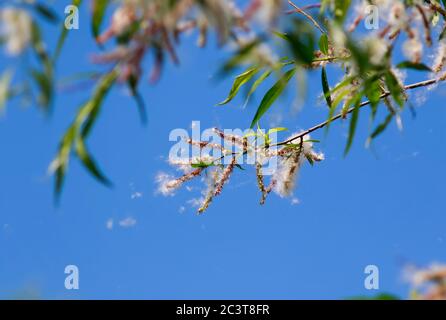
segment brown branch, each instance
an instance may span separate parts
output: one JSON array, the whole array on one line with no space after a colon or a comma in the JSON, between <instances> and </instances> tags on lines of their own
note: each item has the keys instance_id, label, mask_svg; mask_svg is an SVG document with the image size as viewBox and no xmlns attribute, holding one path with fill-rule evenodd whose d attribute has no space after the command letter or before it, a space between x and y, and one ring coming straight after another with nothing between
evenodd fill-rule
<instances>
[{"instance_id":1,"label":"brown branch","mask_svg":"<svg viewBox=\"0 0 446 320\"><path fill-rule=\"evenodd\" d=\"M302 139L306 135L307 135L315 131L325 127L334 121L343 118L344 115L352 113L357 107L353 107L344 112L342 112L331 118L325 121L302 132L295 136L271 146L279 146L288 144L298 139ZM441 81L446 81L446 74L438 79L431 79L419 82L404 86L404 90L412 90L417 88L429 86L437 83ZM380 97L380 99L384 99L392 94L389 92L384 92ZM358 106L361 108L370 104L370 101L364 101Z\"/></svg>"},{"instance_id":2,"label":"brown branch","mask_svg":"<svg viewBox=\"0 0 446 320\"><path fill-rule=\"evenodd\" d=\"M295 4L291 1L288 1L289 4L294 7L295 11L295 12L299 13L303 15L312 22L315 27L323 34L325 34L326 33L315 19L310 15L300 8Z\"/></svg>"}]
</instances>

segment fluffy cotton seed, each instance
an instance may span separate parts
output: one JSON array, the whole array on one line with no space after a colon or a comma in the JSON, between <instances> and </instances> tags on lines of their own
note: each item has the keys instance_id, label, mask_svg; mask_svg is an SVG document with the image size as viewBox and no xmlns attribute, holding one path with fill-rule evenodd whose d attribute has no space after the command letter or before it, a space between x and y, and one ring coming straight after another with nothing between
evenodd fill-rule
<instances>
[{"instance_id":1,"label":"fluffy cotton seed","mask_svg":"<svg viewBox=\"0 0 446 320\"><path fill-rule=\"evenodd\" d=\"M324 160L324 154L314 152L313 147L313 143L308 140L312 140L308 134L296 142L293 148L288 147L291 149L291 153L280 158L277 171L273 174L272 181L275 181L274 191L282 197L287 197L291 195L295 187L298 173L302 165L305 161L307 159L312 162L316 161L318 162Z\"/></svg>"},{"instance_id":2,"label":"fluffy cotton seed","mask_svg":"<svg viewBox=\"0 0 446 320\"><path fill-rule=\"evenodd\" d=\"M443 42L441 42L438 47L437 52L435 56L435 60L432 68L435 73L438 73L443 69L446 62L446 44Z\"/></svg>"},{"instance_id":3,"label":"fluffy cotton seed","mask_svg":"<svg viewBox=\"0 0 446 320\"><path fill-rule=\"evenodd\" d=\"M403 52L406 57L407 58L411 61L415 63L417 63L421 62L423 51L423 45L418 36L414 36L414 37L409 39L404 42L403 47Z\"/></svg>"},{"instance_id":4,"label":"fluffy cotton seed","mask_svg":"<svg viewBox=\"0 0 446 320\"><path fill-rule=\"evenodd\" d=\"M31 41L32 27L32 20L29 14L25 11L20 9L12 8L8 7L0 10L0 20L1 24L0 26L1 30L0 34L5 40L7 53L12 56L16 56L22 53Z\"/></svg>"},{"instance_id":5,"label":"fluffy cotton seed","mask_svg":"<svg viewBox=\"0 0 446 320\"><path fill-rule=\"evenodd\" d=\"M378 65L383 63L383 60L388 51L388 45L386 41L384 39L380 38L372 37L374 38L369 38L366 42L366 47L368 48L370 55L370 60L372 64Z\"/></svg>"}]
</instances>

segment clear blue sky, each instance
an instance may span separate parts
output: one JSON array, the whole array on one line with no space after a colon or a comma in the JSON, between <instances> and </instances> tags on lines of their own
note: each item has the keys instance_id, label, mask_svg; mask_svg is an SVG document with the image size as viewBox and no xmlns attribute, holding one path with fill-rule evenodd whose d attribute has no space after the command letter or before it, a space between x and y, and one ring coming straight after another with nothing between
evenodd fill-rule
<instances>
[{"instance_id":1,"label":"clear blue sky","mask_svg":"<svg viewBox=\"0 0 446 320\"><path fill-rule=\"evenodd\" d=\"M446 131L445 87L440 87L430 94L423 106L416 106L417 116L414 120L407 109L404 115L404 132L399 132L394 123L375 143L372 149L363 148L369 126L367 114L361 114L361 126L354 146L348 158L343 159L347 122L333 125L328 136L318 132L312 137L323 141L319 146L328 159L314 167L304 166L295 195L301 202L297 205L272 195L263 208L258 205L259 196L252 172L239 172L206 214L198 217L186 201L200 194L198 190L179 192L176 197L165 198L155 194L156 186L153 180L158 172L171 170L164 160L172 144L168 140L168 133L175 128L190 128L191 121L200 119L202 127L243 128L249 125L260 97L256 96L252 104L242 111L239 100L223 109L213 106L226 96L231 79L219 82L210 79L226 56L212 44L204 50L193 47L195 38L183 38L180 67L168 66L157 86L150 86L145 78L140 87L148 106L149 122L147 127L140 126L135 104L126 94L124 88L115 90L107 99L101 116L89 141L90 149L114 184L113 190L96 183L76 161L72 160L60 207L53 206L53 182L46 170L55 153L59 139L75 114L78 106L88 97L89 88L58 94L53 115L47 119L34 107L23 109L17 104L9 105L5 116L0 118L0 299L33 292L44 298L204 298L282 299L319 298L329 299L386 292L407 296L408 286L401 280L405 263L424 265L434 261L446 261L445 195ZM294 130L303 129L325 119L326 111L313 97L320 93L319 73L309 75L309 97L302 112L296 114L291 111L292 95L276 104L266 118L264 126L282 116L282 125ZM98 51L89 34L87 14L81 13L80 30L71 32L58 68L59 76L90 70L89 56ZM365 291L363 269L368 263L380 267L380 290L376 292ZM70 292L64 288L64 267L71 263L80 268L80 290ZM123 228L118 221L133 218L137 224ZM110 218L115 222L111 230L105 226ZM52 33L49 41L54 42L57 34Z\"/></svg>"}]
</instances>

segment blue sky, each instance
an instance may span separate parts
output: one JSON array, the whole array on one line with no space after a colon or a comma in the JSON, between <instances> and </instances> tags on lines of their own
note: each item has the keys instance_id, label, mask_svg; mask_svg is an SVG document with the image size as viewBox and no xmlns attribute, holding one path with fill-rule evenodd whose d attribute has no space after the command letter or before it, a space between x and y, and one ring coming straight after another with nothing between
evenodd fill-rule
<instances>
[{"instance_id":1,"label":"blue sky","mask_svg":"<svg viewBox=\"0 0 446 320\"><path fill-rule=\"evenodd\" d=\"M253 172L239 172L207 212L199 217L186 201L199 195L199 190L177 192L177 196L165 198L156 194L155 176L160 171L172 171L164 161L172 144L168 139L169 132L176 128L189 128L193 120L201 120L201 127L244 128L249 125L260 97L256 96L252 104L242 111L240 99L225 107L214 107L227 95L231 80L217 82L212 77L227 54L218 50L213 42L205 50L194 47L195 37L184 38L180 51L181 67L168 66L158 84L152 87L145 78L140 88L147 103L149 122L146 127L140 126L136 107L123 88L115 89L107 99L100 118L88 143L95 157L114 184L114 189L107 189L93 180L75 159L71 163L61 203L55 208L53 201L53 182L47 171L61 136L75 114L78 106L89 96L88 88L72 92L59 92L52 117L47 118L35 107L23 109L18 103L9 105L6 114L0 118L0 299L34 292L43 298L157 299L168 298L294 299L309 298L333 299L387 292L408 296L408 286L402 279L404 264L426 265L434 261L446 262L446 238L444 201L446 152L443 147L446 138L444 102L446 91L442 86L431 92L422 106L416 104L417 116L413 119L408 109L404 114L404 130L400 132L394 123L368 150L363 146L370 126L367 111L361 114L360 129L350 155L344 159L343 154L348 124L340 122L332 126L328 136L317 132L312 138L323 140L318 146L326 155L327 160L313 167L303 167L295 195L301 201L297 206L272 194L264 207L258 205L259 196ZM289 95L274 106L265 119L264 127L281 118L281 124L293 131L306 128L325 119L327 110L314 99L320 92L320 74L309 74L309 99L300 113L292 112L293 95ZM81 13L80 30L71 32L58 67L59 76L92 69L88 59L97 49L90 36L86 12ZM380 268L380 291L364 290L364 267L371 263ZM64 267L70 264L78 265L80 272L80 290L64 289ZM133 226L123 227L118 222L130 218L136 222ZM111 218L114 223L111 230L105 226ZM56 34L52 33L49 40L54 43Z\"/></svg>"}]
</instances>

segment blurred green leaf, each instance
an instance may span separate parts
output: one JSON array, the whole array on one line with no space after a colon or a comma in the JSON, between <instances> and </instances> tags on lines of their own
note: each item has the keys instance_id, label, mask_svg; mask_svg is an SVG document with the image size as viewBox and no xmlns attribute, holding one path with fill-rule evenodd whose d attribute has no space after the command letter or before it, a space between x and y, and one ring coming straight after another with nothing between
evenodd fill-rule
<instances>
[{"instance_id":1,"label":"blurred green leaf","mask_svg":"<svg viewBox=\"0 0 446 320\"><path fill-rule=\"evenodd\" d=\"M382 93L379 85L379 81L376 79L369 79L365 82L364 87L364 91L366 96L370 102L370 104L372 112L372 118L373 120L377 112L378 106L380 102Z\"/></svg>"},{"instance_id":2,"label":"blurred green leaf","mask_svg":"<svg viewBox=\"0 0 446 320\"><path fill-rule=\"evenodd\" d=\"M350 150L353 142L356 131L358 119L359 119L360 103L360 95L357 95L354 99L352 105L354 105L354 109L351 116L349 131L346 147L344 152L344 156L346 156Z\"/></svg>"},{"instance_id":3,"label":"blurred green leaf","mask_svg":"<svg viewBox=\"0 0 446 320\"><path fill-rule=\"evenodd\" d=\"M315 37L312 26L310 26L308 22L300 20L294 20L293 23L294 28L289 32L285 33L284 35L289 45L291 52L296 60L304 64L308 65L312 63L314 59L315 43Z\"/></svg>"},{"instance_id":4,"label":"blurred green leaf","mask_svg":"<svg viewBox=\"0 0 446 320\"><path fill-rule=\"evenodd\" d=\"M130 87L130 92L135 101L137 105L139 114L141 121L142 125L147 123L147 115L146 108L144 100L139 92L137 88L138 84L138 80L135 76L131 76L128 81L129 89Z\"/></svg>"},{"instance_id":5,"label":"blurred green leaf","mask_svg":"<svg viewBox=\"0 0 446 320\"><path fill-rule=\"evenodd\" d=\"M100 31L101 27L106 11L107 8L110 2L109 0L93 0L92 7L92 16L91 27L92 33L95 39L97 39L100 34Z\"/></svg>"},{"instance_id":6,"label":"blurred green leaf","mask_svg":"<svg viewBox=\"0 0 446 320\"><path fill-rule=\"evenodd\" d=\"M424 64L422 63L416 63L409 61L405 61L396 65L397 68L402 69L411 69L421 71L427 71L432 72L432 69Z\"/></svg>"},{"instance_id":7,"label":"blurred green leaf","mask_svg":"<svg viewBox=\"0 0 446 320\"><path fill-rule=\"evenodd\" d=\"M44 18L48 21L52 23L57 23L59 20L59 18L53 9L48 6L38 2L37 3L33 3L32 6L38 14Z\"/></svg>"},{"instance_id":8,"label":"blurred green leaf","mask_svg":"<svg viewBox=\"0 0 446 320\"><path fill-rule=\"evenodd\" d=\"M82 106L73 122L65 134L60 144L58 154L53 162L52 166L55 171L55 195L57 200L62 190L63 185L71 151L74 145L77 155L89 172L101 182L107 185L111 185L91 158L84 144L84 140L88 135L99 113L103 100L117 79L119 70L115 69L103 76L96 87L91 99Z\"/></svg>"},{"instance_id":9,"label":"blurred green leaf","mask_svg":"<svg viewBox=\"0 0 446 320\"><path fill-rule=\"evenodd\" d=\"M272 72L271 70L268 70L261 74L259 78L255 80L255 81L252 85L247 95L244 105L246 106L248 103L250 98L261 84L270 76Z\"/></svg>"},{"instance_id":10,"label":"blurred green leaf","mask_svg":"<svg viewBox=\"0 0 446 320\"><path fill-rule=\"evenodd\" d=\"M7 100L9 99L10 93L10 86L12 78L12 71L10 70L5 70L0 77L0 116L6 105Z\"/></svg>"},{"instance_id":11,"label":"blurred green leaf","mask_svg":"<svg viewBox=\"0 0 446 320\"><path fill-rule=\"evenodd\" d=\"M327 34L322 34L319 40L319 47L320 51L325 55L328 55L329 51L328 37Z\"/></svg>"},{"instance_id":12,"label":"blurred green leaf","mask_svg":"<svg viewBox=\"0 0 446 320\"><path fill-rule=\"evenodd\" d=\"M389 113L385 119L384 122L377 126L375 130L373 131L368 140L368 144L383 132L385 131L385 130L391 122L394 116L394 114L393 113Z\"/></svg>"},{"instance_id":13,"label":"blurred green leaf","mask_svg":"<svg viewBox=\"0 0 446 320\"><path fill-rule=\"evenodd\" d=\"M288 129L284 127L275 127L277 128L272 128L268 130L268 135L274 133L278 132L287 131Z\"/></svg>"},{"instance_id":14,"label":"blurred green leaf","mask_svg":"<svg viewBox=\"0 0 446 320\"><path fill-rule=\"evenodd\" d=\"M335 21L341 24L345 21L351 2L351 0L334 0L334 9Z\"/></svg>"},{"instance_id":15,"label":"blurred green leaf","mask_svg":"<svg viewBox=\"0 0 446 320\"><path fill-rule=\"evenodd\" d=\"M233 100L233 99L237 94L242 86L249 81L258 73L259 69L256 65L255 67L251 67L247 70L241 74L236 77L233 83L232 87L228 96L225 100L219 103L218 105L224 105L228 103Z\"/></svg>"},{"instance_id":16,"label":"blurred green leaf","mask_svg":"<svg viewBox=\"0 0 446 320\"><path fill-rule=\"evenodd\" d=\"M39 60L42 65L42 70L40 71L33 68L30 72L31 76L34 80L40 92L39 91L38 103L47 111L49 110L52 102L54 91L54 75L53 64L45 48L41 35L40 29L37 23L33 22L32 35L31 40L33 48Z\"/></svg>"},{"instance_id":17,"label":"blurred green leaf","mask_svg":"<svg viewBox=\"0 0 446 320\"><path fill-rule=\"evenodd\" d=\"M76 128L72 125L67 131L64 136L59 146L58 153L51 166L55 171L55 196L56 200L58 200L62 190L68 165L71 149L76 133Z\"/></svg>"},{"instance_id":18,"label":"blurred green leaf","mask_svg":"<svg viewBox=\"0 0 446 320\"><path fill-rule=\"evenodd\" d=\"M286 87L290 79L293 77L296 72L296 67L287 71L276 83L272 88L270 88L263 98L251 123L250 128L253 128L256 123L260 120L265 113L282 93Z\"/></svg>"},{"instance_id":19,"label":"blurred green leaf","mask_svg":"<svg viewBox=\"0 0 446 320\"><path fill-rule=\"evenodd\" d=\"M83 137L87 137L90 132L100 111L102 104L104 98L111 88L117 79L118 75L117 70L112 70L101 79L95 90L92 97L84 106L80 111L77 117L77 122L82 125L85 120L82 132Z\"/></svg>"},{"instance_id":20,"label":"blurred green leaf","mask_svg":"<svg viewBox=\"0 0 446 320\"><path fill-rule=\"evenodd\" d=\"M323 66L321 70L321 77L322 85L324 96L325 99L329 108L333 107L332 106L332 100L330 92L330 87L328 81L326 70L325 66Z\"/></svg>"},{"instance_id":21,"label":"blurred green leaf","mask_svg":"<svg viewBox=\"0 0 446 320\"><path fill-rule=\"evenodd\" d=\"M390 91L392 97L397 104L401 107L403 107L405 101L405 97L404 90L395 75L389 69L389 71L385 73L385 82L389 91Z\"/></svg>"},{"instance_id":22,"label":"blurred green leaf","mask_svg":"<svg viewBox=\"0 0 446 320\"><path fill-rule=\"evenodd\" d=\"M39 89L38 102L42 107L47 108L50 104L52 100L53 94L52 79L46 74L42 72L35 70L31 70L31 72L30 73L36 84Z\"/></svg>"},{"instance_id":23,"label":"blurred green leaf","mask_svg":"<svg viewBox=\"0 0 446 320\"><path fill-rule=\"evenodd\" d=\"M83 164L85 168L89 171L91 175L97 179L100 182L107 186L111 186L111 183L100 170L95 162L91 157L85 145L84 140L81 136L78 136L75 141L75 146L76 154Z\"/></svg>"},{"instance_id":24,"label":"blurred green leaf","mask_svg":"<svg viewBox=\"0 0 446 320\"><path fill-rule=\"evenodd\" d=\"M218 73L219 77L225 75L233 70L239 66L244 62L246 61L252 51L259 45L260 41L259 39L256 39L244 45L239 49L237 51L222 67L220 71Z\"/></svg>"}]
</instances>

